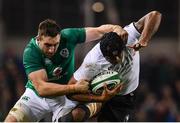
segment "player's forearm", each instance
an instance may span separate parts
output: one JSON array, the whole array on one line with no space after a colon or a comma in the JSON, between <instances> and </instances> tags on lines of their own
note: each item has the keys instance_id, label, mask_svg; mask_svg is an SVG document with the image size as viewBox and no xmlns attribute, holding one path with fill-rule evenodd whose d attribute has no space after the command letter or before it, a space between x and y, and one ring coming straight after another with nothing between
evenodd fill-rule
<instances>
[{"instance_id":1,"label":"player's forearm","mask_svg":"<svg viewBox=\"0 0 180 123\"><path fill-rule=\"evenodd\" d=\"M78 91L75 87L75 85L63 85L52 83L44 83L41 85L38 86L40 87L36 87L36 91L37 90L39 95L43 97L45 97L52 96L50 97L56 96L60 96L73 93L77 93Z\"/></svg>"},{"instance_id":2,"label":"player's forearm","mask_svg":"<svg viewBox=\"0 0 180 123\"><path fill-rule=\"evenodd\" d=\"M117 32L123 30L123 28L122 27L118 25L106 24L104 25L103 25L99 27L98 28L100 34L104 35L105 33L112 32Z\"/></svg>"},{"instance_id":3,"label":"player's forearm","mask_svg":"<svg viewBox=\"0 0 180 123\"><path fill-rule=\"evenodd\" d=\"M101 96L90 94L72 94L74 95L70 95L67 97L71 99L71 100L83 102L101 102L105 101Z\"/></svg>"},{"instance_id":4,"label":"player's forearm","mask_svg":"<svg viewBox=\"0 0 180 123\"><path fill-rule=\"evenodd\" d=\"M123 35L125 32L125 30L120 26L118 25L107 24L100 26L96 28L92 27L90 27L86 28L86 42L87 42L99 39L106 33L111 32L115 32L119 35Z\"/></svg>"},{"instance_id":5,"label":"player's forearm","mask_svg":"<svg viewBox=\"0 0 180 123\"><path fill-rule=\"evenodd\" d=\"M139 40L139 43L145 46L146 46L148 42L154 34L155 34L159 27L161 20L161 13L157 12L158 11L154 11L150 13L149 14L146 18L145 17L143 32L142 30L141 36Z\"/></svg>"}]
</instances>

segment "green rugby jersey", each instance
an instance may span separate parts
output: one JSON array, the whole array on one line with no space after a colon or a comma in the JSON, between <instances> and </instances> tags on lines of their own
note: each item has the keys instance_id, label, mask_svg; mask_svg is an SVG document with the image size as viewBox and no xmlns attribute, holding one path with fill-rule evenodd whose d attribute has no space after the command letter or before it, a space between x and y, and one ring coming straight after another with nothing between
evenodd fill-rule
<instances>
[{"instance_id":1,"label":"green rugby jersey","mask_svg":"<svg viewBox=\"0 0 180 123\"><path fill-rule=\"evenodd\" d=\"M75 47L78 43L82 43L85 42L85 29L83 28L67 28L69 29L65 29L60 32L61 36L60 40L60 44L55 55L51 58L47 58L42 52L38 46L36 42L36 38L32 38L25 48L23 56L23 62L25 70L27 75L34 71L40 70L41 69L45 69L47 73L48 78L48 82L50 82L62 84L67 84L67 83L73 74L74 70L74 57ZM26 85L26 88L30 88L34 90L37 93L34 87L32 82L28 79L28 81Z\"/></svg>"}]
</instances>

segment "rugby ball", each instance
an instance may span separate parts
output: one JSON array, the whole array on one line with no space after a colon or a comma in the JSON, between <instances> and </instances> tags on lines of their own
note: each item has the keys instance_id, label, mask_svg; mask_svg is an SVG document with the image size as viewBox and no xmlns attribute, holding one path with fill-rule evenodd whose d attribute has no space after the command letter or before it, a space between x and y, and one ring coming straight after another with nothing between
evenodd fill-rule
<instances>
[{"instance_id":1,"label":"rugby ball","mask_svg":"<svg viewBox=\"0 0 180 123\"><path fill-rule=\"evenodd\" d=\"M109 71L104 71L99 74L93 78L90 84L90 86L92 93L93 93L97 95L101 95L103 91L104 87L104 83L106 83L109 90L111 90L116 87L116 86L122 82L120 77L118 73L119 72L113 71L107 70Z\"/></svg>"}]
</instances>

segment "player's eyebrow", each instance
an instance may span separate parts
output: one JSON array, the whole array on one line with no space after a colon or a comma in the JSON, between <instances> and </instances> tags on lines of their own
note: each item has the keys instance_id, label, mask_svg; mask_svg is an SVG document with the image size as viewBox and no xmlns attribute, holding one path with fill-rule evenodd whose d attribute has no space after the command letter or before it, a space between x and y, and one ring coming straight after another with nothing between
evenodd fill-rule
<instances>
[{"instance_id":1,"label":"player's eyebrow","mask_svg":"<svg viewBox=\"0 0 180 123\"><path fill-rule=\"evenodd\" d=\"M46 46L55 46L59 44L59 42L53 44L49 43L45 43Z\"/></svg>"}]
</instances>

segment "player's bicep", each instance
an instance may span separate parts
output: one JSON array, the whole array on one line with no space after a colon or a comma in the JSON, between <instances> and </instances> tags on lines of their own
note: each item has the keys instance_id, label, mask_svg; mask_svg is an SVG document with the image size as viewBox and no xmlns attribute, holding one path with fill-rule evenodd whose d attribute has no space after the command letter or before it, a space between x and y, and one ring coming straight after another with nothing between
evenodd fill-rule
<instances>
[{"instance_id":1,"label":"player's bicep","mask_svg":"<svg viewBox=\"0 0 180 123\"><path fill-rule=\"evenodd\" d=\"M32 82L36 89L38 90L38 88L42 86L44 83L45 82L48 80L47 74L45 70L46 69L41 69L30 73L28 76L28 77Z\"/></svg>"},{"instance_id":2,"label":"player's bicep","mask_svg":"<svg viewBox=\"0 0 180 123\"><path fill-rule=\"evenodd\" d=\"M135 26L141 34L141 32L142 32L145 27L146 24L152 22L150 23L155 22L156 19L154 18L160 18L157 20L161 20L161 14L160 13L156 11L151 11L153 12L150 12L141 18L136 22L135 21ZM153 27L152 25L151 27Z\"/></svg>"}]
</instances>

